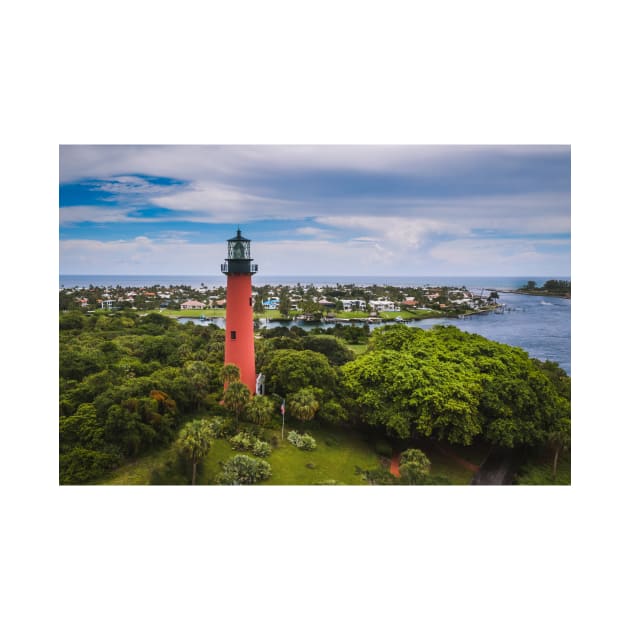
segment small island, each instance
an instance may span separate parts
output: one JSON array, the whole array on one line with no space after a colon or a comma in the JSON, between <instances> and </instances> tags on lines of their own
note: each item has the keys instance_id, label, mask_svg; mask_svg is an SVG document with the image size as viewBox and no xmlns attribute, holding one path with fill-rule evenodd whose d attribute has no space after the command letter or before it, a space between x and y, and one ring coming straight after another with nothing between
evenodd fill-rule
<instances>
[{"instance_id":1,"label":"small island","mask_svg":"<svg viewBox=\"0 0 630 630\"><path fill-rule=\"evenodd\" d=\"M542 287L538 287L536 281L530 280L527 284L513 292L517 293L540 296L559 297L569 299L571 298L571 282L564 280L547 280Z\"/></svg>"}]
</instances>

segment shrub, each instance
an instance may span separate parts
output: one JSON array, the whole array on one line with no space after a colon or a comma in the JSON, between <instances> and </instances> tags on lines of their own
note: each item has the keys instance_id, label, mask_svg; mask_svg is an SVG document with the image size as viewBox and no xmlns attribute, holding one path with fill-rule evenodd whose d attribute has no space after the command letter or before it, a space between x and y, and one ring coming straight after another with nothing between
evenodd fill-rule
<instances>
[{"instance_id":1,"label":"shrub","mask_svg":"<svg viewBox=\"0 0 630 630\"><path fill-rule=\"evenodd\" d=\"M234 457L224 464L222 472L216 478L216 483L222 485L250 485L263 480L268 479L271 475L271 467L268 462L245 455L239 454Z\"/></svg>"},{"instance_id":2,"label":"shrub","mask_svg":"<svg viewBox=\"0 0 630 630\"><path fill-rule=\"evenodd\" d=\"M236 424L233 418L228 418L214 417L209 419L208 424L209 422L211 436L216 439L226 439L235 434L236 430Z\"/></svg>"},{"instance_id":3,"label":"shrub","mask_svg":"<svg viewBox=\"0 0 630 630\"><path fill-rule=\"evenodd\" d=\"M317 445L315 440L309 433L300 434L296 431L290 431L287 437L288 441L293 445L302 450L310 451L315 450Z\"/></svg>"},{"instance_id":4,"label":"shrub","mask_svg":"<svg viewBox=\"0 0 630 630\"><path fill-rule=\"evenodd\" d=\"M397 485L400 481L385 468L363 469L359 467L355 467L355 473L358 474L371 485Z\"/></svg>"},{"instance_id":5,"label":"shrub","mask_svg":"<svg viewBox=\"0 0 630 630\"><path fill-rule=\"evenodd\" d=\"M402 482L409 485L427 485L427 475L429 475L431 463L429 459L424 452L418 449L408 449L401 454L399 470Z\"/></svg>"},{"instance_id":6,"label":"shrub","mask_svg":"<svg viewBox=\"0 0 630 630\"><path fill-rule=\"evenodd\" d=\"M267 443L248 433L242 432L234 436L229 440L230 444L234 450L241 451L250 451L255 455L259 457L266 457L271 454L271 446Z\"/></svg>"},{"instance_id":7,"label":"shrub","mask_svg":"<svg viewBox=\"0 0 630 630\"><path fill-rule=\"evenodd\" d=\"M271 447L268 443L261 440L256 439L254 445L251 450L252 454L258 457L268 457L271 453Z\"/></svg>"}]
</instances>

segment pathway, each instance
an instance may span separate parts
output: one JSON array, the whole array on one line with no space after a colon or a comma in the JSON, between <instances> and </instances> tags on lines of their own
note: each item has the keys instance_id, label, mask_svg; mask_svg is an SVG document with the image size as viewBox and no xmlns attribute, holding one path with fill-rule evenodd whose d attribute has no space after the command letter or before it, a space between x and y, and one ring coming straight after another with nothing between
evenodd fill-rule
<instances>
[{"instance_id":1,"label":"pathway","mask_svg":"<svg viewBox=\"0 0 630 630\"><path fill-rule=\"evenodd\" d=\"M393 454L390 466L390 473L396 477L400 477L399 465L400 463L400 454L398 453L394 453L396 454Z\"/></svg>"}]
</instances>

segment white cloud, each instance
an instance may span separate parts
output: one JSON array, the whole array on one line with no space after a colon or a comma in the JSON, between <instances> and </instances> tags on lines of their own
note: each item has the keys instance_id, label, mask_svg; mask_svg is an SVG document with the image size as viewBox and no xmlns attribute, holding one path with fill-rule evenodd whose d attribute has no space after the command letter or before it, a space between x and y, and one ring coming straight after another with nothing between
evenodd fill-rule
<instances>
[{"instance_id":1,"label":"white cloud","mask_svg":"<svg viewBox=\"0 0 630 630\"><path fill-rule=\"evenodd\" d=\"M313 236L319 238L327 238L331 236L331 231L320 228L308 226L310 227L306 227L298 228L295 231L296 234L307 236Z\"/></svg>"},{"instance_id":2,"label":"white cloud","mask_svg":"<svg viewBox=\"0 0 630 630\"><path fill-rule=\"evenodd\" d=\"M317 217L316 221L323 224L356 232L367 232L367 235L356 237L373 241L394 249L403 250L415 249L426 243L430 235L464 235L469 231L457 223L440 221L432 219L383 216L332 216L328 217Z\"/></svg>"},{"instance_id":3,"label":"white cloud","mask_svg":"<svg viewBox=\"0 0 630 630\"><path fill-rule=\"evenodd\" d=\"M550 248L565 249L569 242L558 240L543 240L523 238L521 239L458 239L441 243L431 248L429 254L437 263L442 263L450 269L465 269L467 274L492 275L522 275L533 274L542 275L552 272L562 275L570 275L570 263L566 252L555 251L549 252Z\"/></svg>"},{"instance_id":4,"label":"white cloud","mask_svg":"<svg viewBox=\"0 0 630 630\"><path fill-rule=\"evenodd\" d=\"M221 244L193 244L180 240L154 240L143 236L128 240L108 241L86 240L60 240L61 274L72 274L80 273L89 274L117 273L121 274L132 273L138 268L143 274L202 274L207 272L211 275L218 272L219 265L225 257L225 246ZM216 260L216 269L211 270L211 263Z\"/></svg>"},{"instance_id":5,"label":"white cloud","mask_svg":"<svg viewBox=\"0 0 630 630\"><path fill-rule=\"evenodd\" d=\"M126 208L99 206L70 206L59 209L60 215L60 223L64 225L83 222L104 223L147 220L147 219L130 218L128 214L134 210Z\"/></svg>"},{"instance_id":6,"label":"white cloud","mask_svg":"<svg viewBox=\"0 0 630 630\"><path fill-rule=\"evenodd\" d=\"M154 205L172 210L194 212L192 219L211 222L225 222L227 213L231 221L243 221L266 218L279 218L283 216L276 209L286 203L281 200L252 194L236 187L208 182L197 182L188 188L179 190L171 194L150 197L149 201Z\"/></svg>"}]
</instances>

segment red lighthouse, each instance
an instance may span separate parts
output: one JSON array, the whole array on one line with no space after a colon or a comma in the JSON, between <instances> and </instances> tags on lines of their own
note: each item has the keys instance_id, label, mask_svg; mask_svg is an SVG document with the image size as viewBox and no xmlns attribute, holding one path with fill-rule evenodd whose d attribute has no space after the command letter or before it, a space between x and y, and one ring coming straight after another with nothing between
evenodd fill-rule
<instances>
[{"instance_id":1,"label":"red lighthouse","mask_svg":"<svg viewBox=\"0 0 630 630\"><path fill-rule=\"evenodd\" d=\"M258 266L252 263L250 255L250 240L243 237L239 228L236 236L228 240L228 257L221 266L221 270L227 277L226 331L225 350L225 364L231 363L237 365L240 369L241 380L254 394L256 387L252 291L251 276L258 271Z\"/></svg>"}]
</instances>

